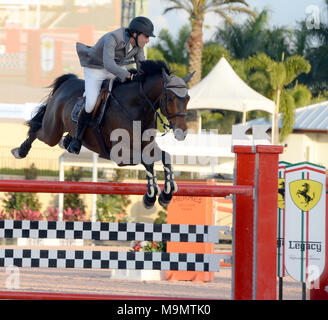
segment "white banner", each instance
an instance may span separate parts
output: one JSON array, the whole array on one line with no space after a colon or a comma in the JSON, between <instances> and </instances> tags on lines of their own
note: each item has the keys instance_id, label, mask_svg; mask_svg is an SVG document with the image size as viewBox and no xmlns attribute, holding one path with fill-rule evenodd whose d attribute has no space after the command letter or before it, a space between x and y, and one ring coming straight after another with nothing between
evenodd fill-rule
<instances>
[{"instance_id":1,"label":"white banner","mask_svg":"<svg viewBox=\"0 0 328 320\"><path fill-rule=\"evenodd\" d=\"M47 37L42 37L41 40L41 67L43 71L51 71L54 67L54 39Z\"/></svg>"},{"instance_id":2,"label":"white banner","mask_svg":"<svg viewBox=\"0 0 328 320\"><path fill-rule=\"evenodd\" d=\"M319 277L323 270L325 265L325 252L326 186L326 168L305 162L293 165L288 166L285 171L285 264L286 270L291 277L300 282L310 282L315 280Z\"/></svg>"}]
</instances>

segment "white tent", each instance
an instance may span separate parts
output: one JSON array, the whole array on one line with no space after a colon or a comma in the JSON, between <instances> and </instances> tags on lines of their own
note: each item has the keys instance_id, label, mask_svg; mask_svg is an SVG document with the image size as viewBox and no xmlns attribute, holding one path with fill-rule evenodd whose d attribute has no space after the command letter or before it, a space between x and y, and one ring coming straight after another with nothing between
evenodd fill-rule
<instances>
[{"instance_id":1,"label":"white tent","mask_svg":"<svg viewBox=\"0 0 328 320\"><path fill-rule=\"evenodd\" d=\"M263 96L251 88L238 76L224 57L223 56L209 74L200 82L190 89L188 90L191 98L188 104L187 110L200 109L223 109L243 112L243 124L246 120L246 111L261 110L266 111L272 114L274 112L275 104L273 101Z\"/></svg>"}]
</instances>

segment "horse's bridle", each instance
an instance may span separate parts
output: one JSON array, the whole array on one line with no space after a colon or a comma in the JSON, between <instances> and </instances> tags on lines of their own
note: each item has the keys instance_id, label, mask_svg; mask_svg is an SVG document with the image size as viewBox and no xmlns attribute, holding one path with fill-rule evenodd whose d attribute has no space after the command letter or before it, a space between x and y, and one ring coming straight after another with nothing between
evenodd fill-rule
<instances>
[{"instance_id":1,"label":"horse's bridle","mask_svg":"<svg viewBox=\"0 0 328 320\"><path fill-rule=\"evenodd\" d=\"M178 112L173 114L169 114L167 108L167 91L171 91L177 96L174 92L173 89L183 88L187 89L188 88L184 85L175 85L167 86L167 82L163 78L163 87L161 96L157 98L154 104L151 101L145 93L143 89L143 87L141 81L139 82L140 84L140 90L142 94L147 102L151 107L155 113L156 117L156 120L158 117L165 131L164 135L165 134L171 129L173 128L172 124L170 120L175 117L181 116L185 116L188 114L185 112ZM169 124L165 123L157 110L158 109L165 110L165 114L163 114L169 122ZM156 108L155 106L158 102L159 99L160 101L160 105Z\"/></svg>"},{"instance_id":2,"label":"horse's bridle","mask_svg":"<svg viewBox=\"0 0 328 320\"><path fill-rule=\"evenodd\" d=\"M187 87L183 85L166 86L168 85L164 79L163 86L161 104L162 104L166 114L163 115L170 121L173 118L179 116L186 116L186 112L179 112L169 115L167 109L166 96L167 98L167 90L171 91L172 92L176 95L172 89L184 88L187 89ZM159 107L161 108L161 106Z\"/></svg>"}]
</instances>

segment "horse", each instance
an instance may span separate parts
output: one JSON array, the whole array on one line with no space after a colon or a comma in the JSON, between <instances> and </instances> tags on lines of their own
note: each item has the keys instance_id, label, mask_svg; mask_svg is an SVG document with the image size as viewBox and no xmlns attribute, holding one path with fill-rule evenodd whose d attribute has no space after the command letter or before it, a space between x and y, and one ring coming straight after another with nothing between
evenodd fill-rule
<instances>
[{"instance_id":1,"label":"horse","mask_svg":"<svg viewBox=\"0 0 328 320\"><path fill-rule=\"evenodd\" d=\"M285 198L285 182L283 181L279 183L278 194L280 194L284 202Z\"/></svg>"},{"instance_id":2,"label":"horse","mask_svg":"<svg viewBox=\"0 0 328 320\"><path fill-rule=\"evenodd\" d=\"M310 202L314 200L315 195L314 193L312 198L309 194L310 189L310 185L307 183L305 183L302 185L303 189L299 190L298 190L296 194L299 196L303 196L304 200L306 204L305 206L308 206Z\"/></svg>"},{"instance_id":3,"label":"horse","mask_svg":"<svg viewBox=\"0 0 328 320\"><path fill-rule=\"evenodd\" d=\"M82 141L83 146L105 158L113 161L119 166L142 164L145 168L147 181L147 192L143 197L143 203L146 208L152 208L157 198L160 205L166 208L177 190L177 185L174 179L170 154L160 149L155 140L157 129L157 116L167 132L171 128L177 141L183 141L187 134L186 110L189 99L187 84L194 73L190 74L183 79L173 74L165 62L161 61L146 60L141 63L141 69L133 81L128 81L123 83L115 82L108 99L105 98L102 121L97 125L101 140L90 126L85 131ZM52 147L58 144L67 148L76 130L76 123L72 119L72 110L84 93L84 80L80 79L73 73L62 75L55 79L51 86L52 90L44 103L40 105L35 114L27 123L29 128L26 140L17 148L10 150L16 159L20 159L26 157L33 143L37 139ZM159 188L154 170L154 164L157 160L163 162L165 180L163 191ZM158 110L169 122L165 124ZM63 138L65 132L69 133Z\"/></svg>"}]
</instances>

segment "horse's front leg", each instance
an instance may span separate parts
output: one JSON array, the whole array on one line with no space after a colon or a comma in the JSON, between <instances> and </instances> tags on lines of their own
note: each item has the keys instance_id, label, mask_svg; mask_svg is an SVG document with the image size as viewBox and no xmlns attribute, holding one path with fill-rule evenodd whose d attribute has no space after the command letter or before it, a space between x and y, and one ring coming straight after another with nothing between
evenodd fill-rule
<instances>
[{"instance_id":1,"label":"horse's front leg","mask_svg":"<svg viewBox=\"0 0 328 320\"><path fill-rule=\"evenodd\" d=\"M147 186L147 192L143 197L143 203L145 207L145 208L149 209L153 207L156 200L157 195L160 194L161 191L157 183L157 179L154 172L154 164L147 164L143 163L144 166L146 170L146 176L148 181Z\"/></svg>"},{"instance_id":2,"label":"horse's front leg","mask_svg":"<svg viewBox=\"0 0 328 320\"><path fill-rule=\"evenodd\" d=\"M172 198L173 194L177 192L178 188L176 183L174 180L174 174L172 170L171 159L170 155L166 152L162 150L162 162L164 167L165 181L164 185L164 189L161 193L158 200L160 205L166 208L169 204Z\"/></svg>"}]
</instances>

